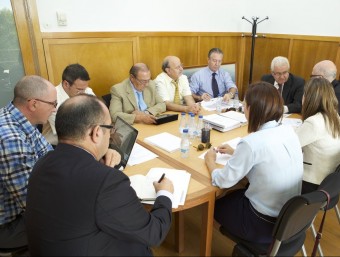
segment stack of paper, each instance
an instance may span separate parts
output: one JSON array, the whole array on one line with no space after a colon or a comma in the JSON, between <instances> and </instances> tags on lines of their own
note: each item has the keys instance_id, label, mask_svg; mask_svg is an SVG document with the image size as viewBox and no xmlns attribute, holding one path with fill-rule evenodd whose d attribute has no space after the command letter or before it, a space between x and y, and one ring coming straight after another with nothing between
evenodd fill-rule
<instances>
[{"instance_id":1,"label":"stack of paper","mask_svg":"<svg viewBox=\"0 0 340 257\"><path fill-rule=\"evenodd\" d=\"M204 122L209 123L212 128L222 132L225 132L241 126L242 124L240 121L233 119L217 114L212 114L203 117Z\"/></svg>"},{"instance_id":2,"label":"stack of paper","mask_svg":"<svg viewBox=\"0 0 340 257\"><path fill-rule=\"evenodd\" d=\"M140 174L136 175L130 176L131 185L135 190L137 195L140 199L142 203L153 204L156 197L156 193L153 184L154 181L158 181L164 172L165 173L165 177L169 179L173 182L174 190L174 198L172 204L172 208L178 208L179 205L184 205L190 181L191 174L184 170L180 170L163 168L152 168L146 176Z\"/></svg>"},{"instance_id":3,"label":"stack of paper","mask_svg":"<svg viewBox=\"0 0 340 257\"><path fill-rule=\"evenodd\" d=\"M236 120L242 123L247 123L247 120L244 113L233 111L229 111L224 113L218 114L220 115L224 117L225 117Z\"/></svg>"},{"instance_id":4,"label":"stack of paper","mask_svg":"<svg viewBox=\"0 0 340 257\"><path fill-rule=\"evenodd\" d=\"M152 136L148 137L144 139L145 142L156 146L164 150L169 152L173 152L180 149L180 146L181 138L173 135L169 133L165 132Z\"/></svg>"}]
</instances>

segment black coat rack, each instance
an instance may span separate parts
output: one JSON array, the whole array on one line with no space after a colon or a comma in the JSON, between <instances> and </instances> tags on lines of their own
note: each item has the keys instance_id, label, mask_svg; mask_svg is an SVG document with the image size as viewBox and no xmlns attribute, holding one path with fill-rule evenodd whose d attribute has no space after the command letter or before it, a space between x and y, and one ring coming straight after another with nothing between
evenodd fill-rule
<instances>
[{"instance_id":1,"label":"black coat rack","mask_svg":"<svg viewBox=\"0 0 340 257\"><path fill-rule=\"evenodd\" d=\"M259 17L252 17L253 22L249 20L243 16L242 19L246 20L247 21L252 24L252 33L250 36L252 37L251 54L250 65L249 82L249 86L252 82L253 65L254 57L255 39L257 37L256 33L257 29L257 25L263 21L269 19L268 15L266 18L265 18L259 21Z\"/></svg>"}]
</instances>

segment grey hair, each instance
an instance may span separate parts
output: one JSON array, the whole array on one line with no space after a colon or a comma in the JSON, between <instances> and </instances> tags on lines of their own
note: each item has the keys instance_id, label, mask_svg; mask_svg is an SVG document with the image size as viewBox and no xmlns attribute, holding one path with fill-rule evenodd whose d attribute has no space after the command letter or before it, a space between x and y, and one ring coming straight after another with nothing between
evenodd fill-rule
<instances>
[{"instance_id":1,"label":"grey hair","mask_svg":"<svg viewBox=\"0 0 340 257\"><path fill-rule=\"evenodd\" d=\"M278 56L274 58L273 59L271 63L271 71L274 71L275 66L276 67L287 66L289 71L290 67L290 65L288 59L286 57Z\"/></svg>"}]
</instances>

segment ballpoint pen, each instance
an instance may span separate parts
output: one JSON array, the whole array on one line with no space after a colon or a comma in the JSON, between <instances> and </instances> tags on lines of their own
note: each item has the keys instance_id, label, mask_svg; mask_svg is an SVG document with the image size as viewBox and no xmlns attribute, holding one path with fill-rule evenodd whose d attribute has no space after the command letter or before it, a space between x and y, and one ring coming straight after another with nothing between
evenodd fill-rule
<instances>
[{"instance_id":1,"label":"ballpoint pen","mask_svg":"<svg viewBox=\"0 0 340 257\"><path fill-rule=\"evenodd\" d=\"M158 183L162 183L161 182L164 178L165 177L165 173L164 172L158 181Z\"/></svg>"}]
</instances>

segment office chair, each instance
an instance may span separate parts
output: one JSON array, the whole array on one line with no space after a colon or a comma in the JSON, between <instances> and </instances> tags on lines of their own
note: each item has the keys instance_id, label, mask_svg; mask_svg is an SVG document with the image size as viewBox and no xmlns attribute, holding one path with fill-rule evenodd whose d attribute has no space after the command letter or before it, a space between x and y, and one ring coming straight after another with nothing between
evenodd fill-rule
<instances>
[{"instance_id":1,"label":"office chair","mask_svg":"<svg viewBox=\"0 0 340 257\"><path fill-rule=\"evenodd\" d=\"M320 209L327 201L327 196L322 191L315 191L310 193L293 197L285 203L280 212L276 222L272 233L273 239L271 244L262 244L250 242L237 237L237 236L232 235L221 226L220 228L220 232L235 242L237 242L233 250L232 256L247 256L251 257L258 256L280 256L294 256L298 251L302 250L304 256L306 256L304 249L304 243L306 235L306 231L309 227Z\"/></svg>"},{"instance_id":2,"label":"office chair","mask_svg":"<svg viewBox=\"0 0 340 257\"><path fill-rule=\"evenodd\" d=\"M107 95L103 95L102 98L104 101L107 107L108 108L109 108L111 99L111 94L105 94Z\"/></svg>"},{"instance_id":3,"label":"office chair","mask_svg":"<svg viewBox=\"0 0 340 257\"><path fill-rule=\"evenodd\" d=\"M329 174L321 183L318 188L318 190L324 190L328 192L330 196L330 201L328 205L329 206L324 206L320 209L323 211L326 211L334 208L335 211L338 219L339 225L340 223L340 214L339 209L337 205L339 200L340 186L340 163L333 173ZM317 233L313 223L311 225L311 230L315 239ZM320 244L319 243L318 248L319 256L323 256L323 252Z\"/></svg>"}]
</instances>

